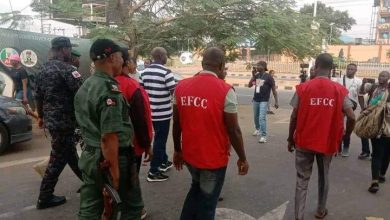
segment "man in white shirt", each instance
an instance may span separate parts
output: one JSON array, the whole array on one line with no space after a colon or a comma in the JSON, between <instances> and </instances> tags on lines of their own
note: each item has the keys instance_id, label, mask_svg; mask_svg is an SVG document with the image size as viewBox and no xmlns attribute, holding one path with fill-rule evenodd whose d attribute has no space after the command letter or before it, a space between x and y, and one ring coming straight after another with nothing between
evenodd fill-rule
<instances>
[{"instance_id":1,"label":"man in white shirt","mask_svg":"<svg viewBox=\"0 0 390 220\"><path fill-rule=\"evenodd\" d=\"M362 84L362 79L359 78L355 76L357 71L357 65L353 63L349 63L347 67L346 75L345 75L341 78L337 78L337 82L343 85L349 92L348 96L349 98L352 102L354 106L353 105L353 110L356 110L357 107L359 102L358 98L360 94L360 88ZM346 135L343 139L343 145L342 150L342 154L341 152L342 157L347 157L349 156L350 136ZM346 123L350 123L348 119L347 119ZM365 107L363 106L359 106L363 109Z\"/></svg>"}]
</instances>

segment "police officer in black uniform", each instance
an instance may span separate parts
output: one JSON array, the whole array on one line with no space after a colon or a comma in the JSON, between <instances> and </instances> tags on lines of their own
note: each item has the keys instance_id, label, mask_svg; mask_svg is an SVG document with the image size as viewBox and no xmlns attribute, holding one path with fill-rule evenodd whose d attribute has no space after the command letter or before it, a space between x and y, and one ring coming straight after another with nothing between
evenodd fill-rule
<instances>
[{"instance_id":1,"label":"police officer in black uniform","mask_svg":"<svg viewBox=\"0 0 390 220\"><path fill-rule=\"evenodd\" d=\"M78 167L78 158L74 134L76 125L73 102L74 97L82 83L82 76L69 63L71 56L72 46L69 38L63 37L57 37L52 40L51 56L50 60L43 65L40 72L37 76L36 95L37 108L39 117L38 122L39 127L44 127L49 130L51 137L52 150L51 150L49 163L41 183L40 192L37 204L37 209L43 209L60 205L66 202L65 196L54 196L54 189L60 175L66 164L68 164L81 181L82 175Z\"/></svg>"}]
</instances>

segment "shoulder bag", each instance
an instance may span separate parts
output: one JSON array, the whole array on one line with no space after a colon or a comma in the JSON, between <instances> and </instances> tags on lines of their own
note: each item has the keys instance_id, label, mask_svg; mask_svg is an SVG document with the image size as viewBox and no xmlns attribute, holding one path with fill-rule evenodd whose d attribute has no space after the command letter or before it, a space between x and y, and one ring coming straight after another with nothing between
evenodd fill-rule
<instances>
[{"instance_id":1,"label":"shoulder bag","mask_svg":"<svg viewBox=\"0 0 390 220\"><path fill-rule=\"evenodd\" d=\"M370 106L363 111L359 116L356 122L354 131L356 135L362 138L375 138L380 137L383 133L383 125L385 117L386 109L386 105L389 92L388 93L387 89L381 100L377 105L374 105Z\"/></svg>"}]
</instances>

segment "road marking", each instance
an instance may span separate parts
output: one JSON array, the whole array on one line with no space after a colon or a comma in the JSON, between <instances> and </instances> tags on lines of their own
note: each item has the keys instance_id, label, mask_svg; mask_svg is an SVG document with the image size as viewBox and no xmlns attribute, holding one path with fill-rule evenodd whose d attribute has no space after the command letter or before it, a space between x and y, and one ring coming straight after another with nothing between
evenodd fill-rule
<instances>
[{"instance_id":1,"label":"road marking","mask_svg":"<svg viewBox=\"0 0 390 220\"><path fill-rule=\"evenodd\" d=\"M283 220L289 201L287 201L281 205L273 210L267 213L263 216L258 219L259 220Z\"/></svg>"},{"instance_id":2,"label":"road marking","mask_svg":"<svg viewBox=\"0 0 390 220\"><path fill-rule=\"evenodd\" d=\"M7 162L4 162L0 163L0 169L5 168L6 168L14 166L26 164L35 162L39 162L48 158L49 156L48 154L47 156L43 156L39 157L29 158L18 160L11 161ZM81 152L82 151L77 151L77 152L80 157Z\"/></svg>"},{"instance_id":3,"label":"road marking","mask_svg":"<svg viewBox=\"0 0 390 220\"><path fill-rule=\"evenodd\" d=\"M21 165L29 163L36 162L46 159L49 156L42 156L44 157L26 158L28 159L17 160L6 162L4 162L0 163L0 169L9 167L14 166Z\"/></svg>"},{"instance_id":4,"label":"road marking","mask_svg":"<svg viewBox=\"0 0 390 220\"><path fill-rule=\"evenodd\" d=\"M21 209L21 212L28 211L35 209L36 209L36 205L30 205L32 206L23 207L25 208Z\"/></svg>"},{"instance_id":5,"label":"road marking","mask_svg":"<svg viewBox=\"0 0 390 220\"><path fill-rule=\"evenodd\" d=\"M237 210L225 208L217 208L216 211L216 219L219 220L255 220L257 219L247 214ZM256 220L283 220L289 201L287 201L278 207L266 213L266 214Z\"/></svg>"},{"instance_id":6,"label":"road marking","mask_svg":"<svg viewBox=\"0 0 390 220\"><path fill-rule=\"evenodd\" d=\"M275 121L274 124L289 124L290 122L290 117L289 117L282 119L278 121Z\"/></svg>"},{"instance_id":7,"label":"road marking","mask_svg":"<svg viewBox=\"0 0 390 220\"><path fill-rule=\"evenodd\" d=\"M10 218L15 216L17 214L14 212L9 212L1 214L0 215L0 219L5 218Z\"/></svg>"}]
</instances>

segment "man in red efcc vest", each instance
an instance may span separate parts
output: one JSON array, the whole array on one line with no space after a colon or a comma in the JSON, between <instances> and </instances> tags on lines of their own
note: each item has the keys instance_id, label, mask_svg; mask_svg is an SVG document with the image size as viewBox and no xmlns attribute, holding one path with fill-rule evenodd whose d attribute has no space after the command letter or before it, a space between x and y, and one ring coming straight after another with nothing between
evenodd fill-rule
<instances>
[{"instance_id":1,"label":"man in red efcc vest","mask_svg":"<svg viewBox=\"0 0 390 220\"><path fill-rule=\"evenodd\" d=\"M129 114L131 120L134 127L134 133L135 135L133 141L135 156L135 162L137 165L137 172L139 175L143 152L145 154L145 158L144 162L150 162L153 155L151 147L151 143L153 136L153 132L151 116L150 104L148 96L146 92L137 81L129 76L130 71L135 71L129 67L136 62L134 58L130 57L128 52L128 48L122 48L122 55L124 62L122 68L122 73L115 77L116 81L118 82L119 88L125 98L130 105ZM132 209L141 209L141 220L146 218L147 213L141 196L139 200L133 199ZM139 193L138 191L133 193Z\"/></svg>"},{"instance_id":2,"label":"man in red efcc vest","mask_svg":"<svg viewBox=\"0 0 390 220\"><path fill-rule=\"evenodd\" d=\"M319 181L318 186L319 195L317 210L315 217L321 219L327 215L326 203L329 186L328 176L330 163L333 155L337 152L344 135L350 135L353 130L355 122L355 116L352 109L353 104L348 97L348 90L341 85L330 80L330 75L333 65L333 59L331 55L325 53L319 55L315 62L315 78L296 87L296 93L290 103L294 109L291 116L288 143L288 151L293 152L296 147L296 164L297 176L295 200L295 216L296 220L303 220L305 204L308 186L312 170L312 167L315 157L317 161ZM345 133L343 123L344 113L353 122L347 127Z\"/></svg>"},{"instance_id":3,"label":"man in red efcc vest","mask_svg":"<svg viewBox=\"0 0 390 220\"><path fill-rule=\"evenodd\" d=\"M173 136L175 152L174 153L174 164L177 170L181 170L184 163L185 163L192 177L192 183L191 188L187 195L182 211L180 220L214 220L217 202L223 185L230 152L230 145L231 143L239 158L237 162L239 175L246 175L248 171L249 166L246 159L242 136L237 117L237 97L232 87L223 81L226 75L224 53L220 48L212 47L204 51L202 64L203 70L193 77L180 81L176 88L175 93L173 109Z\"/></svg>"}]
</instances>

